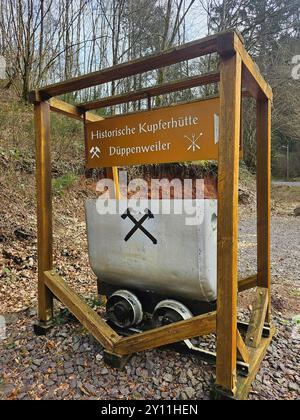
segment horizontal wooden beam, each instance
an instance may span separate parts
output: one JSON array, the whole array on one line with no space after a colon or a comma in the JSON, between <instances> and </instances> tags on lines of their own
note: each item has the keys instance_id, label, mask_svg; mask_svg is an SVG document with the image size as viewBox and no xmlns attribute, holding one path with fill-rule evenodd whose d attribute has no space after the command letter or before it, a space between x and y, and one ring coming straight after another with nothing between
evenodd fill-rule
<instances>
[{"instance_id":1,"label":"horizontal wooden beam","mask_svg":"<svg viewBox=\"0 0 300 420\"><path fill-rule=\"evenodd\" d=\"M45 272L45 283L55 297L59 299L79 321L94 337L94 338L108 350L112 350L114 346L121 339L114 330L110 328L102 318L70 288L62 278L53 272Z\"/></svg>"},{"instance_id":2,"label":"horizontal wooden beam","mask_svg":"<svg viewBox=\"0 0 300 420\"><path fill-rule=\"evenodd\" d=\"M64 82L58 83L39 89L39 95L44 99L91 87L138 74L168 66L176 63L206 55L217 51L217 43L218 35L213 35L200 40L190 42L167 50L156 54L151 55L135 60L82 76L70 79Z\"/></svg>"},{"instance_id":3,"label":"horizontal wooden beam","mask_svg":"<svg viewBox=\"0 0 300 420\"><path fill-rule=\"evenodd\" d=\"M75 105L73 105L63 101L56 98L52 98L49 100L51 112L52 111L80 121L84 122L84 116L85 110L84 110L79 107ZM86 114L85 118L86 122L94 122L103 120L103 118L97 115L90 112L86 112Z\"/></svg>"},{"instance_id":4,"label":"horizontal wooden beam","mask_svg":"<svg viewBox=\"0 0 300 420\"><path fill-rule=\"evenodd\" d=\"M253 276L248 277L239 281L238 284L238 291L241 292L254 288L257 286L257 275L253 275Z\"/></svg>"},{"instance_id":5,"label":"horizontal wooden beam","mask_svg":"<svg viewBox=\"0 0 300 420\"><path fill-rule=\"evenodd\" d=\"M121 339L114 347L114 352L121 355L124 355L156 348L170 344L200 336L208 335L216 331L216 312L206 314L168 325L152 330L137 334L136 335Z\"/></svg>"},{"instance_id":6,"label":"horizontal wooden beam","mask_svg":"<svg viewBox=\"0 0 300 420\"><path fill-rule=\"evenodd\" d=\"M208 73L191 77L178 81L165 83L161 85L147 88L123 94L113 96L109 97L103 99L77 105L82 109L87 110L97 109L110 106L144 99L178 91L186 89L205 85L219 82L220 78L220 72L215 72L213 73Z\"/></svg>"}]
</instances>

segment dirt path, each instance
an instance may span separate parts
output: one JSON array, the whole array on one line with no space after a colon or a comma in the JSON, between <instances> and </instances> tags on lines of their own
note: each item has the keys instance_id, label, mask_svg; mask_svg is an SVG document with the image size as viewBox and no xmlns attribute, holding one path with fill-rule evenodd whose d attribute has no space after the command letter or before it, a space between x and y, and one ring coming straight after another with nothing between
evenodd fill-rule
<instances>
[{"instance_id":1,"label":"dirt path","mask_svg":"<svg viewBox=\"0 0 300 420\"><path fill-rule=\"evenodd\" d=\"M282 181L273 181L272 184L276 186L280 186L295 187L300 187L300 182L296 182Z\"/></svg>"}]
</instances>

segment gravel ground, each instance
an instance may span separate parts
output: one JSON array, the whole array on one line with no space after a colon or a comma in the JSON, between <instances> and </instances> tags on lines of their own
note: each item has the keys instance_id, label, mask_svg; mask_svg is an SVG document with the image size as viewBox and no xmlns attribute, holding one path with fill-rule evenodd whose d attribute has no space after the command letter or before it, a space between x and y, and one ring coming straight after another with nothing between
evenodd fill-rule
<instances>
[{"instance_id":1,"label":"gravel ground","mask_svg":"<svg viewBox=\"0 0 300 420\"><path fill-rule=\"evenodd\" d=\"M35 300L34 289L28 289L26 298L22 295L22 310L14 313L12 304L8 307L2 299L1 304L1 313L12 312L5 316L7 324L7 339L0 341L0 398L7 399L208 399L210 386L214 379L215 371L214 367L193 358L173 352L159 350L142 353L134 356L122 372L107 368L103 361L103 348L77 323L68 321L61 316L58 323L46 337L35 337L32 331L32 326L36 319L35 311L32 306ZM263 362L249 398L258 400L271 399L281 399L294 400L300 398L300 331L294 317L299 313L299 302L300 218L274 216L272 224L273 237L272 247L273 293L274 321L277 328L277 334ZM10 277L10 284L1 286L5 297L13 289L17 297L18 279L25 285L31 277L31 285L36 273L36 260L35 245L31 243L32 256L21 262L17 260L19 246L11 244L10 253L5 256L5 265L16 271L16 276ZM243 215L240 231L240 276L246 276L253 273L252 269L255 265L255 220L253 215ZM89 279L79 287L91 296L95 289L93 277L87 277L88 267L82 268L80 256L63 243L58 255L60 256L59 265L65 266L65 275ZM241 307L239 317L243 320L249 316L251 299L249 292L244 292L240 300ZM213 337L203 341L203 347L212 348ZM19 309L17 298L15 298L15 308ZM26 302L31 306L24 310Z\"/></svg>"}]
</instances>

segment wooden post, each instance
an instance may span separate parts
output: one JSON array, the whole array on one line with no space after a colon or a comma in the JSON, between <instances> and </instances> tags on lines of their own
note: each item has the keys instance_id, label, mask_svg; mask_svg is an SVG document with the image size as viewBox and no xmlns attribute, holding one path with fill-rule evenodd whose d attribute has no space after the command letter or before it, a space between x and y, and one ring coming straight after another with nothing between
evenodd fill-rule
<instances>
[{"instance_id":1,"label":"wooden post","mask_svg":"<svg viewBox=\"0 0 300 420\"><path fill-rule=\"evenodd\" d=\"M267 99L263 100L257 100L257 169L256 173L257 177L257 262L258 266L257 281L257 285L263 288L267 288L269 292L269 303L266 320L269 324L271 320L271 276L270 253L270 232L271 184L271 101Z\"/></svg>"},{"instance_id":2,"label":"wooden post","mask_svg":"<svg viewBox=\"0 0 300 420\"><path fill-rule=\"evenodd\" d=\"M238 249L238 191L239 169L239 157L241 94L241 76L242 62L239 54L230 53L221 57L220 69L221 73L220 90L220 105L221 103L219 158L218 193L218 267L217 271L218 281L217 322L217 358L216 385L226 391L234 395L236 391L237 333L237 304L238 282L238 265L237 261Z\"/></svg>"},{"instance_id":3,"label":"wooden post","mask_svg":"<svg viewBox=\"0 0 300 420\"><path fill-rule=\"evenodd\" d=\"M37 194L37 219L38 241L38 316L41 327L45 327L51 322L53 315L53 296L45 284L44 272L52 269L53 259L52 216L52 197L51 174L50 134L50 105L46 102L35 103L35 120L36 142L36 172Z\"/></svg>"}]
</instances>

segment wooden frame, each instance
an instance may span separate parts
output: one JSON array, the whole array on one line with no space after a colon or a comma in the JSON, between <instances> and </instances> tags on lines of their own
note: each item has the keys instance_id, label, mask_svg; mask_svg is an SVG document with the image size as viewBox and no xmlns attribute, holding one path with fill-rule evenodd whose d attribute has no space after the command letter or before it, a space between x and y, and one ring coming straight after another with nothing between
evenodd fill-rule
<instances>
[{"instance_id":1,"label":"wooden frame","mask_svg":"<svg viewBox=\"0 0 300 420\"><path fill-rule=\"evenodd\" d=\"M270 223L270 167L271 145L271 114L272 92L245 49L240 35L233 30L183 45L164 52L36 90L29 95L35 107L38 221L38 302L39 332L44 331L51 326L53 314L53 297L59 299L104 347L111 357L121 358L133 353L216 332L217 336L216 369L216 384L213 394L215 398L246 398L274 332L271 322ZM88 111L98 108L151 97L209 83L220 83L221 120L219 153L218 268L217 273L218 289L217 312L207 314L125 338L121 337L81 300L54 271L52 255L52 210L50 142L50 110L84 122L102 120L99 116ZM238 201L239 147L241 119L241 94L253 96L257 102L257 226L258 240L257 253L258 259L257 274L238 282L237 265L238 243ZM220 72L191 77L187 79L78 105L71 105L59 100L56 96L152 70L164 67L186 60L217 52L220 57ZM250 325L237 323L237 298L238 292L258 287L253 307ZM240 377L237 373L237 360L248 367L248 377ZM107 171L115 179L118 196L117 168L112 168ZM246 338L241 337L240 326L246 333Z\"/></svg>"}]
</instances>

